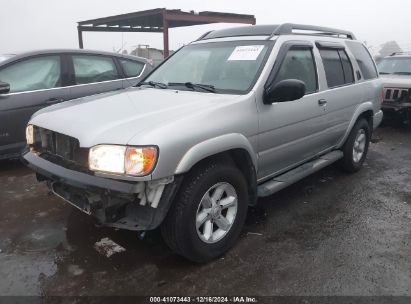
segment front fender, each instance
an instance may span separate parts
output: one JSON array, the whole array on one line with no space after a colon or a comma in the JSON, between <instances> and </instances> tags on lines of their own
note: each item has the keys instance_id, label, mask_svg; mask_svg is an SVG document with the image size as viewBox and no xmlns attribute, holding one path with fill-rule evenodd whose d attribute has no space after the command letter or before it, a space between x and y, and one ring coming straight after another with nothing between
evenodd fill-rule
<instances>
[{"instance_id":1,"label":"front fender","mask_svg":"<svg viewBox=\"0 0 411 304\"><path fill-rule=\"evenodd\" d=\"M257 157L252 146L249 141L244 135L237 133L232 133L205 140L197 144L189 149L184 155L179 162L175 170L175 174L179 174L187 172L197 163L202 160L210 156L223 152L234 149L243 149L247 151L252 161L255 168L257 168Z\"/></svg>"}]
</instances>

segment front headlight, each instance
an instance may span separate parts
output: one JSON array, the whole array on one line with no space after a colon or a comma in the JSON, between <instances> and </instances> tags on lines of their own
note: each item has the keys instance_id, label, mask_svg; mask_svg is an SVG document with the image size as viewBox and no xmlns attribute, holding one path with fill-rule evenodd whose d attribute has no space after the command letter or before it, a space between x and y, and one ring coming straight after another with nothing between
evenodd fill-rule
<instances>
[{"instance_id":1,"label":"front headlight","mask_svg":"<svg viewBox=\"0 0 411 304\"><path fill-rule=\"evenodd\" d=\"M26 128L26 140L28 145L33 145L34 143L34 132L33 125L28 125Z\"/></svg>"},{"instance_id":2,"label":"front headlight","mask_svg":"<svg viewBox=\"0 0 411 304\"><path fill-rule=\"evenodd\" d=\"M137 176L147 175L152 171L157 159L157 148L152 146L142 147L131 147L112 145L98 145L91 148L89 154L89 166L90 170L109 173L130 175Z\"/></svg>"}]
</instances>

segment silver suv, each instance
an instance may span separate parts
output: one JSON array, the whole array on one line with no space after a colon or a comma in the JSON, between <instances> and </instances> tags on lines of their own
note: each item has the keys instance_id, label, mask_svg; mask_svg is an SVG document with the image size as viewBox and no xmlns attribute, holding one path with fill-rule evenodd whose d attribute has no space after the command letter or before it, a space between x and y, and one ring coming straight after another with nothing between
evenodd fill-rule
<instances>
[{"instance_id":1,"label":"silver suv","mask_svg":"<svg viewBox=\"0 0 411 304\"><path fill-rule=\"evenodd\" d=\"M265 197L338 160L345 171L354 172L360 169L365 159L372 131L382 120L381 103L382 89L375 65L367 49L349 32L328 28L290 24L279 25L242 27L210 32L176 52L151 73L137 86L124 91L69 101L39 111L32 118L27 128L27 141L30 148L24 155L24 161L37 173L38 181L46 181L52 192L107 226L138 231L152 230L160 226L165 242L176 252L193 261L204 262L219 256L228 250L240 235L249 205L256 205L257 197Z\"/></svg>"}]
</instances>

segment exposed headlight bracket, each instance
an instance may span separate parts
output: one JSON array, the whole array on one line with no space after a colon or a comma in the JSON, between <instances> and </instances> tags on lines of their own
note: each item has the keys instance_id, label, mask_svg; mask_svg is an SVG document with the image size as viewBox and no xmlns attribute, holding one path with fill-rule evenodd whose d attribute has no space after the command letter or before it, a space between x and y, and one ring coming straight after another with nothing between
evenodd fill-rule
<instances>
[{"instance_id":1,"label":"exposed headlight bracket","mask_svg":"<svg viewBox=\"0 0 411 304\"><path fill-rule=\"evenodd\" d=\"M146 182L144 183L145 187L144 187L143 191L139 192L138 197L140 200L140 205L144 206L147 204L151 206L153 208L157 208L159 202L161 198L163 192L166 185L173 182L174 181L174 177L172 176L170 177L158 180Z\"/></svg>"}]
</instances>

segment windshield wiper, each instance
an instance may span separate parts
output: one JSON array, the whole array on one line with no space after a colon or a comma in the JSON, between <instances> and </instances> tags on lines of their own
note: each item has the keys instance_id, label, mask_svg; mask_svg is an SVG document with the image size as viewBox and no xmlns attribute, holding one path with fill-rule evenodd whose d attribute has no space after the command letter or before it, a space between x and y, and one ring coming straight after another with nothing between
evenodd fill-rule
<instances>
[{"instance_id":1,"label":"windshield wiper","mask_svg":"<svg viewBox=\"0 0 411 304\"><path fill-rule=\"evenodd\" d=\"M215 87L213 85L203 84L196 84L191 82L179 83L175 82L177 83L170 83L167 85L172 86L184 86L191 89L195 90L197 89L201 89L205 91L215 93L216 91Z\"/></svg>"},{"instance_id":2,"label":"windshield wiper","mask_svg":"<svg viewBox=\"0 0 411 304\"><path fill-rule=\"evenodd\" d=\"M411 72L404 72L406 71L402 72L400 71L401 72L396 72L393 74L398 75L411 75Z\"/></svg>"},{"instance_id":3,"label":"windshield wiper","mask_svg":"<svg viewBox=\"0 0 411 304\"><path fill-rule=\"evenodd\" d=\"M380 75L387 75L392 73L384 72L379 72Z\"/></svg>"},{"instance_id":4,"label":"windshield wiper","mask_svg":"<svg viewBox=\"0 0 411 304\"><path fill-rule=\"evenodd\" d=\"M162 89L166 89L168 86L166 84L159 82L149 81L147 82L141 82L137 84L137 86L146 85L152 86L153 87L157 87Z\"/></svg>"}]
</instances>

